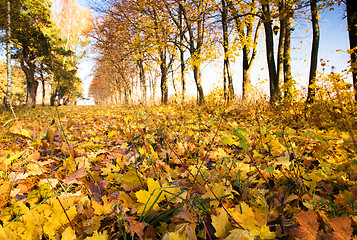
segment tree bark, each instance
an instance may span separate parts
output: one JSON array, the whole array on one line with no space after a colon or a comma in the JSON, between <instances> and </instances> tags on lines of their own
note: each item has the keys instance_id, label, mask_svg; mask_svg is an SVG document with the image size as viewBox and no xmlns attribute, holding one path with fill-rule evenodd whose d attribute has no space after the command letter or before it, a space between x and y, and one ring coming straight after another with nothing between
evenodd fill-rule
<instances>
[{"instance_id":1,"label":"tree bark","mask_svg":"<svg viewBox=\"0 0 357 240\"><path fill-rule=\"evenodd\" d=\"M224 93L225 99L228 103L229 102L234 98L234 91L231 72L229 58L228 52L229 50L229 43L228 28L228 24L227 19L228 11L227 6L225 0L222 0L222 22L223 38L224 58ZM228 86L228 88L225 87Z\"/></svg>"},{"instance_id":2,"label":"tree bark","mask_svg":"<svg viewBox=\"0 0 357 240\"><path fill-rule=\"evenodd\" d=\"M138 61L139 73L140 84L142 92L142 100L143 104L146 104L147 96L147 88L145 74L143 63L143 57L141 53L141 57Z\"/></svg>"},{"instance_id":3,"label":"tree bark","mask_svg":"<svg viewBox=\"0 0 357 240\"><path fill-rule=\"evenodd\" d=\"M168 70L166 62L166 55L164 51L161 51L160 53L161 65L160 63L161 79L161 103L163 104L167 104L168 102L168 93L167 78L167 74Z\"/></svg>"},{"instance_id":4,"label":"tree bark","mask_svg":"<svg viewBox=\"0 0 357 240\"><path fill-rule=\"evenodd\" d=\"M250 52L247 46L243 46L243 57L242 61L243 67L243 78L242 85L243 83L242 89L243 87L243 91L242 95L243 99L248 99L249 97L252 84L251 83L251 79L250 75L251 69L249 59L250 61Z\"/></svg>"},{"instance_id":5,"label":"tree bark","mask_svg":"<svg viewBox=\"0 0 357 240\"><path fill-rule=\"evenodd\" d=\"M183 7L181 3L179 3L179 13L178 11L179 19L179 25L180 37L179 42L180 60L180 67L181 75L182 93L182 103L186 102L185 101L186 84L185 79L185 63L184 54L183 43L184 39L183 20Z\"/></svg>"},{"instance_id":6,"label":"tree bark","mask_svg":"<svg viewBox=\"0 0 357 240\"><path fill-rule=\"evenodd\" d=\"M292 12L290 0L286 0L286 12L287 10L286 18L285 31L284 52L284 62L283 66L284 70L284 98L287 99L292 99L292 92L293 86L291 70L291 53L290 49L291 43L291 22Z\"/></svg>"},{"instance_id":7,"label":"tree bark","mask_svg":"<svg viewBox=\"0 0 357 240\"><path fill-rule=\"evenodd\" d=\"M202 74L200 67L201 66L197 64L197 65L195 64L193 68L195 82L197 87L198 96L197 103L200 105L204 104L205 100L204 99L204 95L202 86L201 82Z\"/></svg>"},{"instance_id":8,"label":"tree bark","mask_svg":"<svg viewBox=\"0 0 357 240\"><path fill-rule=\"evenodd\" d=\"M311 17L312 21L313 34L313 38L311 54L310 70L309 79L308 90L307 103L310 104L314 102L316 93L314 85L316 81L316 75L318 59L319 37L319 26L318 19L317 4L317 0L310 0Z\"/></svg>"},{"instance_id":9,"label":"tree bark","mask_svg":"<svg viewBox=\"0 0 357 240\"><path fill-rule=\"evenodd\" d=\"M270 99L271 103L273 103L280 99L280 95L279 80L277 74L274 55L273 30L272 32L272 22L271 18L269 2L265 0L262 4L263 18L263 22L265 31L266 41L266 46L267 60L269 73L270 91Z\"/></svg>"},{"instance_id":10,"label":"tree bark","mask_svg":"<svg viewBox=\"0 0 357 240\"><path fill-rule=\"evenodd\" d=\"M6 38L6 43L7 67L7 95L5 99L5 106L9 108L11 105L12 86L12 82L11 63L11 53L10 49L11 41L11 5L10 0L8 0L6 1L7 5L7 19Z\"/></svg>"},{"instance_id":11,"label":"tree bark","mask_svg":"<svg viewBox=\"0 0 357 240\"><path fill-rule=\"evenodd\" d=\"M285 1L283 0L279 0L279 9L280 29L278 47L277 67L277 74L279 85L280 86L282 85L284 76L283 67L284 59L284 55L285 29L286 22L285 18L286 14L285 13Z\"/></svg>"},{"instance_id":12,"label":"tree bark","mask_svg":"<svg viewBox=\"0 0 357 240\"><path fill-rule=\"evenodd\" d=\"M346 0L347 16L348 28L350 45L350 49L354 51L351 52L351 65L355 95L355 99L357 102L357 48L356 50L357 44L357 30L356 26L357 22L357 2L354 0Z\"/></svg>"},{"instance_id":13,"label":"tree bark","mask_svg":"<svg viewBox=\"0 0 357 240\"><path fill-rule=\"evenodd\" d=\"M35 79L35 64L33 63L34 59L31 55L29 48L27 46L23 46L22 52L21 63L21 68L25 74L26 78L27 88L27 95L26 106L28 107L32 107L34 108L36 104L36 100L37 90L39 83Z\"/></svg>"}]
</instances>

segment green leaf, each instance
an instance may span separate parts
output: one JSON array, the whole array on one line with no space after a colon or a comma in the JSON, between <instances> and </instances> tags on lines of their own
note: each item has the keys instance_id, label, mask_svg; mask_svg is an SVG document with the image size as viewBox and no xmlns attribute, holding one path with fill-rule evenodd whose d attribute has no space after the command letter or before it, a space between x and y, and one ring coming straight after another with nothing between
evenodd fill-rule
<instances>
[{"instance_id":1,"label":"green leaf","mask_svg":"<svg viewBox=\"0 0 357 240\"><path fill-rule=\"evenodd\" d=\"M245 150L247 150L247 139L246 138L242 139L239 143L239 146Z\"/></svg>"},{"instance_id":2,"label":"green leaf","mask_svg":"<svg viewBox=\"0 0 357 240\"><path fill-rule=\"evenodd\" d=\"M319 135L315 136L315 138L316 140L326 144L328 143L320 136Z\"/></svg>"},{"instance_id":3,"label":"green leaf","mask_svg":"<svg viewBox=\"0 0 357 240\"><path fill-rule=\"evenodd\" d=\"M226 135L225 135L221 137L221 142L226 145L231 145L231 143L229 139Z\"/></svg>"},{"instance_id":4,"label":"green leaf","mask_svg":"<svg viewBox=\"0 0 357 240\"><path fill-rule=\"evenodd\" d=\"M275 169L274 166L270 166L265 169L267 173L274 173Z\"/></svg>"},{"instance_id":5,"label":"green leaf","mask_svg":"<svg viewBox=\"0 0 357 240\"><path fill-rule=\"evenodd\" d=\"M234 128L233 131L233 135L238 137L241 138L247 138L245 137L246 133L246 130L241 128Z\"/></svg>"},{"instance_id":6,"label":"green leaf","mask_svg":"<svg viewBox=\"0 0 357 240\"><path fill-rule=\"evenodd\" d=\"M30 135L29 131L25 130L26 129L21 129L20 134L21 132L21 135L26 137L30 139L32 139L32 137Z\"/></svg>"},{"instance_id":7,"label":"green leaf","mask_svg":"<svg viewBox=\"0 0 357 240\"><path fill-rule=\"evenodd\" d=\"M309 131L311 132L307 132L302 135L302 137L310 139L313 135L314 131Z\"/></svg>"}]
</instances>

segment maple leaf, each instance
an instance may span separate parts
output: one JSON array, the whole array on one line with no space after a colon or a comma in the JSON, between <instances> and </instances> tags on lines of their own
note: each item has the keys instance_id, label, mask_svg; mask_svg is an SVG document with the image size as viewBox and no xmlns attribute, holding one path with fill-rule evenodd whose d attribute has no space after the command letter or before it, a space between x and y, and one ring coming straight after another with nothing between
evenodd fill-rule
<instances>
[{"instance_id":1,"label":"maple leaf","mask_svg":"<svg viewBox=\"0 0 357 240\"><path fill-rule=\"evenodd\" d=\"M215 236L219 238L223 238L227 236L228 232L232 229L232 227L230 223L228 214L223 208L219 208L218 212L218 216L214 215L211 216L212 222L212 224L216 231Z\"/></svg>"},{"instance_id":2,"label":"maple leaf","mask_svg":"<svg viewBox=\"0 0 357 240\"><path fill-rule=\"evenodd\" d=\"M107 197L105 196L101 197L103 204L98 203L97 201L93 201L91 202L92 206L91 206L94 210L94 214L99 215L105 214L109 214L109 213L113 212L113 210L115 203L109 201Z\"/></svg>"},{"instance_id":3,"label":"maple leaf","mask_svg":"<svg viewBox=\"0 0 357 240\"><path fill-rule=\"evenodd\" d=\"M225 197L224 198L232 199L233 197L231 186L226 186L224 182L219 182L221 183L212 183L211 182L210 187L206 185L205 187L207 192L203 195L202 196L203 199L212 199ZM211 201L210 204L211 206L216 207L218 206L219 202L217 201Z\"/></svg>"},{"instance_id":4,"label":"maple leaf","mask_svg":"<svg viewBox=\"0 0 357 240\"><path fill-rule=\"evenodd\" d=\"M235 229L231 230L229 235L224 239L227 240L254 240L255 238L255 237L250 235L250 232L248 230L238 229Z\"/></svg>"},{"instance_id":5,"label":"maple leaf","mask_svg":"<svg viewBox=\"0 0 357 240\"><path fill-rule=\"evenodd\" d=\"M92 237L88 237L84 239L87 240L106 240L110 239L108 237L107 231L103 231L102 233L98 233L98 231L94 231L93 235Z\"/></svg>"},{"instance_id":6,"label":"maple leaf","mask_svg":"<svg viewBox=\"0 0 357 240\"><path fill-rule=\"evenodd\" d=\"M249 231L251 236L258 236L264 239L265 238L275 238L275 234L272 232L270 232L269 227L266 226L266 218L264 221L264 219L261 215L261 214L253 210L249 205L244 202L242 202L239 207L238 205L234 210L230 209L232 217L245 229Z\"/></svg>"},{"instance_id":7,"label":"maple leaf","mask_svg":"<svg viewBox=\"0 0 357 240\"><path fill-rule=\"evenodd\" d=\"M159 209L159 207L158 203L165 199L165 194L163 191L163 187L167 186L165 183L161 188L159 181L157 181L151 178L147 179L148 191L144 190L140 190L137 192L135 194L137 198L140 203L144 204L143 206L138 209L138 213L140 214L150 209L155 210Z\"/></svg>"},{"instance_id":8,"label":"maple leaf","mask_svg":"<svg viewBox=\"0 0 357 240\"><path fill-rule=\"evenodd\" d=\"M66 228L62 234L61 240L73 240L77 239L75 232L71 227L72 226L70 226Z\"/></svg>"},{"instance_id":9,"label":"maple leaf","mask_svg":"<svg viewBox=\"0 0 357 240\"><path fill-rule=\"evenodd\" d=\"M334 231L327 235L331 238L330 239L342 240L347 239L352 239L353 229L351 225L351 219L348 217L338 217L340 218L335 218L330 221L329 224L332 228Z\"/></svg>"},{"instance_id":10,"label":"maple leaf","mask_svg":"<svg viewBox=\"0 0 357 240\"><path fill-rule=\"evenodd\" d=\"M9 239L8 235L2 225L0 223L0 238L3 239Z\"/></svg>"},{"instance_id":11,"label":"maple leaf","mask_svg":"<svg viewBox=\"0 0 357 240\"><path fill-rule=\"evenodd\" d=\"M126 220L130 223L125 226L128 232L134 232L140 236L141 237L145 236L144 235L144 228L148 225L145 223L137 221L135 217L127 217Z\"/></svg>"},{"instance_id":12,"label":"maple leaf","mask_svg":"<svg viewBox=\"0 0 357 240\"><path fill-rule=\"evenodd\" d=\"M301 225L290 230L290 234L289 236L294 238L295 239L300 239L313 240L317 238L318 228L319 228L319 224L317 220L317 216L316 212L312 211L308 211L300 214L296 216L296 221Z\"/></svg>"}]
</instances>

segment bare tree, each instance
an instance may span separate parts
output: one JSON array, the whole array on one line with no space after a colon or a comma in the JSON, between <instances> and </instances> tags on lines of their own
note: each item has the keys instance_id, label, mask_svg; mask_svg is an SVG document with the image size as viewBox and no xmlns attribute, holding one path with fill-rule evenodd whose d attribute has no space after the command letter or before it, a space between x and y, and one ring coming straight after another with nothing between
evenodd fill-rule
<instances>
[{"instance_id":1,"label":"bare tree","mask_svg":"<svg viewBox=\"0 0 357 240\"><path fill-rule=\"evenodd\" d=\"M314 85L316 81L316 75L318 59L319 37L319 30L318 15L317 4L317 0L310 0L311 19L312 23L313 35L313 39L311 53L310 71L309 78L308 90L307 103L311 103L314 101L316 92Z\"/></svg>"}]
</instances>

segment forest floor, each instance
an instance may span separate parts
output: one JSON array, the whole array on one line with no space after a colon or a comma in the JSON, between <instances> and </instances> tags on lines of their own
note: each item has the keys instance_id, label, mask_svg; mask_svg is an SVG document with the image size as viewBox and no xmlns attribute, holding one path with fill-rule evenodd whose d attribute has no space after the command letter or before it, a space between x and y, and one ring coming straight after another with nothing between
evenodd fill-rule
<instances>
[{"instance_id":1,"label":"forest floor","mask_svg":"<svg viewBox=\"0 0 357 240\"><path fill-rule=\"evenodd\" d=\"M207 104L202 106L186 105L172 105L152 107L116 107L82 106L38 107L34 109L15 109L15 115L9 111L3 111L0 116L0 239L240 239L357 239L357 162L355 134L357 127L357 117L354 105L323 101L306 109L304 103L298 102L275 108L263 102L250 105L236 104L229 105Z\"/></svg>"}]
</instances>

